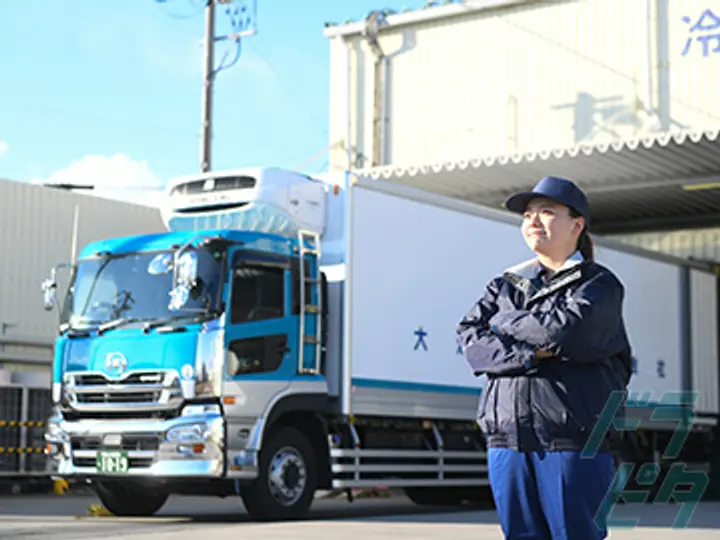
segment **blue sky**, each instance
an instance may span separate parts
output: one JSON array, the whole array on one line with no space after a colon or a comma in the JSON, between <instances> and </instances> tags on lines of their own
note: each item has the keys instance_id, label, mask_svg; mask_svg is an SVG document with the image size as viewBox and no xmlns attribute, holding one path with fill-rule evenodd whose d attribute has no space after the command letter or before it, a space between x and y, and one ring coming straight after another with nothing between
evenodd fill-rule
<instances>
[{"instance_id":1,"label":"blue sky","mask_svg":"<svg viewBox=\"0 0 720 540\"><path fill-rule=\"evenodd\" d=\"M173 176L197 172L200 166L203 10L203 0L38 0L30 2L0 2L0 42L2 78L0 105L0 178L31 182L58 181L107 185L162 185ZM424 0L310 0L258 0L258 34L242 40L242 54L237 64L220 73L216 81L214 108L213 170L270 164L292 169L328 147L329 42L322 33L325 21L359 20L374 8L420 8ZM224 34L232 30L223 6L218 6L217 34ZM303 167L306 173L320 172L328 166L325 154ZM216 46L216 63L222 58L226 45Z\"/></svg>"}]
</instances>

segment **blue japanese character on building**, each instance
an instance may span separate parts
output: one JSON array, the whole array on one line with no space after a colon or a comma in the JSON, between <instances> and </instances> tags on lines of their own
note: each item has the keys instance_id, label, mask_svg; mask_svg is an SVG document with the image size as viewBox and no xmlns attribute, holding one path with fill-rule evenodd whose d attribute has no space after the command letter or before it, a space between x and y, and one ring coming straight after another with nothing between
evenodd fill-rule
<instances>
[{"instance_id":1,"label":"blue japanese character on building","mask_svg":"<svg viewBox=\"0 0 720 540\"><path fill-rule=\"evenodd\" d=\"M682 18L683 22L690 25L688 37L681 55L686 57L690 52L694 42L700 43L702 50L703 57L707 57L712 53L720 53L720 17L714 13L711 9L705 9L694 23L690 17L686 16Z\"/></svg>"}]
</instances>

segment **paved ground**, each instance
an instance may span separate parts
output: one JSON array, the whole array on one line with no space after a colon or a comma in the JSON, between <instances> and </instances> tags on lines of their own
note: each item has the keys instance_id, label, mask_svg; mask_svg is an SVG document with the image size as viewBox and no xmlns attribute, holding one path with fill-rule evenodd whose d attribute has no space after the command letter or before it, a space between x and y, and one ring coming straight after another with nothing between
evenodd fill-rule
<instances>
[{"instance_id":1,"label":"paved ground","mask_svg":"<svg viewBox=\"0 0 720 540\"><path fill-rule=\"evenodd\" d=\"M318 500L309 519L301 522L265 524L250 522L237 498L222 499L187 497L173 497L157 517L141 519L125 519L102 517L82 517L97 499L87 496L0 496L0 539L47 540L119 539L130 540L175 540L196 539L199 534L212 534L212 540L228 540L252 536L253 540L296 539L302 535L315 539L374 540L443 540L451 535L454 540L502 540L493 511L479 510L449 512L445 509L417 507L404 498L358 500L352 503L342 500ZM687 529L674 531L670 528L682 506L676 505L618 506L618 517L640 517L639 526L633 529L616 529L611 534L612 540L681 540L692 539L699 540L720 538L720 504L704 504L698 508Z\"/></svg>"}]
</instances>

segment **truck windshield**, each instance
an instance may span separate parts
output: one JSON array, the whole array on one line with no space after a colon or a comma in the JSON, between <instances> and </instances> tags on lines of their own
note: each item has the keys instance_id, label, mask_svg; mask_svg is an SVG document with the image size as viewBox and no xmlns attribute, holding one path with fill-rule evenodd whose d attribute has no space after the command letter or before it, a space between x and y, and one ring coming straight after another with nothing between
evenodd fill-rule
<instances>
[{"instance_id":1,"label":"truck windshield","mask_svg":"<svg viewBox=\"0 0 720 540\"><path fill-rule=\"evenodd\" d=\"M148 322L164 319L190 319L219 313L222 278L223 251L197 248L197 285L190 293L187 303L178 312L169 309L170 295L173 284L173 274L172 270L159 271L165 262L172 260L173 251L157 252L142 252L87 259L79 262L70 283L64 303L60 322L72 328L80 328L99 325L120 319Z\"/></svg>"}]
</instances>

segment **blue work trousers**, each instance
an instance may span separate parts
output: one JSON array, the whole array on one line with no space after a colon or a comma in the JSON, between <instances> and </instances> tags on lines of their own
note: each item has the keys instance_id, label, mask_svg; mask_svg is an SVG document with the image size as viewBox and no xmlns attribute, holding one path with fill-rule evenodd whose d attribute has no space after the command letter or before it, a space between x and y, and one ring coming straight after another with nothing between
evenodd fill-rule
<instances>
[{"instance_id":1,"label":"blue work trousers","mask_svg":"<svg viewBox=\"0 0 720 540\"><path fill-rule=\"evenodd\" d=\"M599 453L591 457L581 457L580 452L562 451L525 453L501 448L490 448L488 454L489 476L502 530L507 540L601 540L607 537L607 527L602 512L598 514L613 483L615 468L612 456L608 453Z\"/></svg>"}]
</instances>

